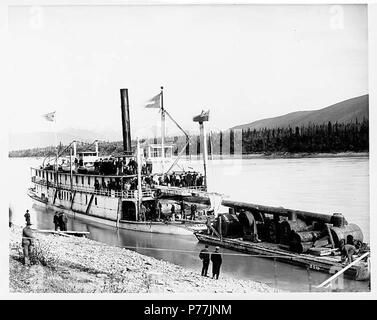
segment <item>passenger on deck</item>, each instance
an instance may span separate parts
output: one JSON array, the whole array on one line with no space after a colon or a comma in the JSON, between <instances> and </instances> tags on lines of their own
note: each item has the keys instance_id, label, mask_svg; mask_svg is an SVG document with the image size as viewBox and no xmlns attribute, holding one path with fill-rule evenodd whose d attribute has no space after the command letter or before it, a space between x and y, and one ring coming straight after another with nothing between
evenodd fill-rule
<instances>
[{"instance_id":1,"label":"passenger on deck","mask_svg":"<svg viewBox=\"0 0 377 320\"><path fill-rule=\"evenodd\" d=\"M161 202L157 201L155 208L156 215L158 220L160 220L161 216L161 212L160 203Z\"/></svg>"},{"instance_id":2,"label":"passenger on deck","mask_svg":"<svg viewBox=\"0 0 377 320\"><path fill-rule=\"evenodd\" d=\"M182 218L182 219L186 219L185 210L185 205L183 199L180 204L180 210Z\"/></svg>"},{"instance_id":3,"label":"passenger on deck","mask_svg":"<svg viewBox=\"0 0 377 320\"><path fill-rule=\"evenodd\" d=\"M100 190L100 185L98 180L96 178L95 181L94 186L95 190Z\"/></svg>"},{"instance_id":4,"label":"passenger on deck","mask_svg":"<svg viewBox=\"0 0 377 320\"><path fill-rule=\"evenodd\" d=\"M192 204L190 208L191 213L191 217L190 215L191 220L195 220L195 215L197 210L197 206L194 204Z\"/></svg>"},{"instance_id":5,"label":"passenger on deck","mask_svg":"<svg viewBox=\"0 0 377 320\"><path fill-rule=\"evenodd\" d=\"M95 160L94 163L94 169L95 173L99 173L99 168L100 164L98 160Z\"/></svg>"},{"instance_id":6,"label":"passenger on deck","mask_svg":"<svg viewBox=\"0 0 377 320\"><path fill-rule=\"evenodd\" d=\"M145 205L143 204L141 204L140 209L141 220L144 221L146 221L146 210L147 212Z\"/></svg>"},{"instance_id":7,"label":"passenger on deck","mask_svg":"<svg viewBox=\"0 0 377 320\"><path fill-rule=\"evenodd\" d=\"M175 215L175 206L176 205L172 204L171 209L171 217L174 221Z\"/></svg>"},{"instance_id":8,"label":"passenger on deck","mask_svg":"<svg viewBox=\"0 0 377 320\"><path fill-rule=\"evenodd\" d=\"M68 219L67 215L63 212L62 213L62 218L63 224L62 223L63 230L61 231L67 231Z\"/></svg>"},{"instance_id":9,"label":"passenger on deck","mask_svg":"<svg viewBox=\"0 0 377 320\"><path fill-rule=\"evenodd\" d=\"M212 235L213 233L211 219L212 218L208 217L207 218L206 222L207 230L208 235Z\"/></svg>"},{"instance_id":10,"label":"passenger on deck","mask_svg":"<svg viewBox=\"0 0 377 320\"><path fill-rule=\"evenodd\" d=\"M58 212L56 211L53 218L53 222L55 226L55 231L57 231L59 227L59 219Z\"/></svg>"},{"instance_id":11,"label":"passenger on deck","mask_svg":"<svg viewBox=\"0 0 377 320\"><path fill-rule=\"evenodd\" d=\"M62 212L59 212L58 217L58 221L59 229L60 231L64 231L64 227L63 214Z\"/></svg>"}]
</instances>

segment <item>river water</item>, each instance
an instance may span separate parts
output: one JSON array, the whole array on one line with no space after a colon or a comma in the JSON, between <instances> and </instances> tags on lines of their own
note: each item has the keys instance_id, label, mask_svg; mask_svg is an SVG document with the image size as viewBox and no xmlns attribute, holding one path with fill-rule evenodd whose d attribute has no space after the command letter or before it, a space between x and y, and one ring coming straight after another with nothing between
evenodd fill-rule
<instances>
[{"instance_id":1,"label":"river water","mask_svg":"<svg viewBox=\"0 0 377 320\"><path fill-rule=\"evenodd\" d=\"M351 157L349 158L313 158L291 159L236 159L210 160L208 166L209 189L226 195L231 199L272 206L281 206L288 208L330 214L341 211L349 222L358 224L363 230L365 241L369 243L369 157ZM153 234L120 230L94 223L90 223L71 218L68 225L68 230L89 231L91 239L113 245L127 247L138 252L184 266L197 269L200 273L201 262L198 258L198 253L204 245L198 243L194 236L177 236ZM221 272L231 276L268 283L281 289L292 291L309 291L309 285L317 285L328 278L327 274L314 271L308 272L301 268L273 261L272 259L252 257L221 248L223 255L223 263ZM26 209L31 210L31 219L35 228L53 229L52 213L34 205L25 192L30 185L30 167L40 165L42 159L19 158L9 160L12 174L11 185L10 204L13 210L13 222L20 225L24 223L23 215ZM347 291L368 291L367 282L345 280L344 285ZM197 160L187 161L182 165L201 170L201 162Z\"/></svg>"}]
</instances>

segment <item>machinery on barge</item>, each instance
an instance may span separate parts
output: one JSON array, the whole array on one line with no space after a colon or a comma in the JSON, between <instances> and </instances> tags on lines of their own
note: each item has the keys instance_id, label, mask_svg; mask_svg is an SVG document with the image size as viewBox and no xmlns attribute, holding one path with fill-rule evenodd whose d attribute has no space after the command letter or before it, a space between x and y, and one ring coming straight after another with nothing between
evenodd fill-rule
<instances>
[{"instance_id":1,"label":"machinery on barge","mask_svg":"<svg viewBox=\"0 0 377 320\"><path fill-rule=\"evenodd\" d=\"M281 208L264 206L247 203L226 200L222 201L224 208L228 208L229 212L220 214L211 222L207 224L208 230L195 232L197 239L201 242L251 254L257 254L261 256L272 257L277 260L306 268L324 272L331 274L343 269L345 265L341 253L342 245L347 244L355 245L357 251L354 260L363 255L366 257L345 271L347 277L356 280L366 280L370 278L369 251L369 246L363 242L363 233L359 226L348 222L341 213L335 213L331 215Z\"/></svg>"}]
</instances>

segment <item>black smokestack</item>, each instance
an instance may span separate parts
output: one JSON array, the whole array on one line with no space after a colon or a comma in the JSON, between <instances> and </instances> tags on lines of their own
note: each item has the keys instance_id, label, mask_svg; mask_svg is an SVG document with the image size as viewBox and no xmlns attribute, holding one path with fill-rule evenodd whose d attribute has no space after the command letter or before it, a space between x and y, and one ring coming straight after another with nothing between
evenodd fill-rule
<instances>
[{"instance_id":1,"label":"black smokestack","mask_svg":"<svg viewBox=\"0 0 377 320\"><path fill-rule=\"evenodd\" d=\"M120 89L121 101L122 122L123 142L123 148L126 153L131 153L131 136L130 123L129 108L128 89Z\"/></svg>"}]
</instances>

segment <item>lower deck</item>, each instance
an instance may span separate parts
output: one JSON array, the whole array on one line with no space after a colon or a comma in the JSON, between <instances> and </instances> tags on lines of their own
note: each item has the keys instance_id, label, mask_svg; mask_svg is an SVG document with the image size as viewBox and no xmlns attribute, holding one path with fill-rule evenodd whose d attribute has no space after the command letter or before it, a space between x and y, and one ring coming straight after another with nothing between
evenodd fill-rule
<instances>
[{"instance_id":1,"label":"lower deck","mask_svg":"<svg viewBox=\"0 0 377 320\"><path fill-rule=\"evenodd\" d=\"M144 232L170 234L183 235L188 235L192 236L194 231L202 230L206 229L205 224L199 224L196 222L190 223L186 221L171 221L151 220L141 221L137 219L136 210L137 203L136 200L118 198L107 195L91 194L78 191L73 192L72 194L65 190L58 190L52 187L48 188L45 186L36 186L36 189L29 189L28 195L38 204L51 209L65 212L69 216L118 228ZM153 207L155 203L155 199L151 198L147 198L142 200L145 206Z\"/></svg>"}]
</instances>

